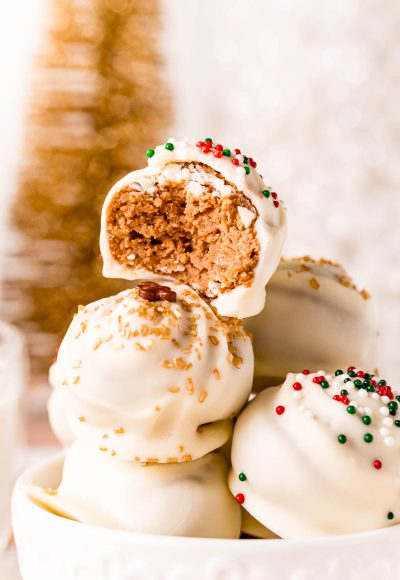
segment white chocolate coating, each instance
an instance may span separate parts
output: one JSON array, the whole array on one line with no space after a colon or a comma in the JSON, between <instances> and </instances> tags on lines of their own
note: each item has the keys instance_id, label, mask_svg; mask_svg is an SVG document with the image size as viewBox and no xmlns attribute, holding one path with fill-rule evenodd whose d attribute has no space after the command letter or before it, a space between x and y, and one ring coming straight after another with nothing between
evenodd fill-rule
<instances>
[{"instance_id":1,"label":"white chocolate coating","mask_svg":"<svg viewBox=\"0 0 400 580\"><path fill-rule=\"evenodd\" d=\"M259 315L245 321L245 326L254 334L255 370L254 390L262 390L265 386L281 384L288 372L300 372L304 367L315 371L324 367L328 372L350 363L364 369L372 363L371 373L378 364L374 358L376 335L371 301L366 291L358 292L341 266L324 260L317 261L307 258L303 258L282 260L267 287L268 296L264 310Z\"/></svg>"},{"instance_id":2,"label":"white chocolate coating","mask_svg":"<svg viewBox=\"0 0 400 580\"><path fill-rule=\"evenodd\" d=\"M258 262L254 271L253 283L249 286L240 285L231 290L215 295L215 289L210 288L210 298L214 290L212 303L221 316L233 316L244 318L259 313L265 305L265 286L278 265L286 233L286 212L281 201L264 197L261 192L268 188L256 170L252 168L249 175L246 175L244 167L232 165L232 157L223 156L217 159L212 153L206 155L196 145L196 141L187 139L180 141L169 139L174 146L173 151L169 151L163 146L156 147L154 156L148 160L148 167L131 173L115 184L106 197L103 207L101 221L100 247L103 260L103 275L112 278L122 278L131 280L146 279L158 279L159 275L133 266L129 268L117 262L111 254L106 226L108 206L117 192L128 185L135 183L151 196L155 177L159 180L188 180L187 188L195 195L201 193L202 175L188 175L188 169L183 171L177 163L182 162L199 161L218 171L230 183L234 184L251 202L258 212L254 225L260 249ZM216 194L222 197L232 195L231 187L225 185L221 179L212 177ZM242 208L241 216L243 224L247 227L254 221L247 208ZM280 204L275 207L274 203Z\"/></svg>"},{"instance_id":3,"label":"white chocolate coating","mask_svg":"<svg viewBox=\"0 0 400 580\"><path fill-rule=\"evenodd\" d=\"M245 534L254 538L263 539L281 539L270 530L264 526L257 520L248 512L244 509L243 507L241 511L242 517L241 530L242 534Z\"/></svg>"},{"instance_id":4,"label":"white chocolate coating","mask_svg":"<svg viewBox=\"0 0 400 580\"><path fill-rule=\"evenodd\" d=\"M232 471L228 482L233 494L244 493L243 507L261 523L283 538L300 538L361 532L391 525L400 521L400 428L395 425L396 416L390 414L388 405L397 401L355 386L350 378L347 373L333 378L321 371L308 375L290 373L282 386L264 389L244 410L236 423L232 448ZM348 400L335 400L332 396L339 396L342 389L348 390ZM321 375L329 386L325 389L312 380ZM373 440L367 443L364 437L372 434ZM238 479L241 472L246 475L245 482ZM371 418L370 424L365 424L364 415ZM293 389L294 383L300 383L301 389ZM338 436L346 436L346 441L339 442Z\"/></svg>"},{"instance_id":5,"label":"white chocolate coating","mask_svg":"<svg viewBox=\"0 0 400 580\"><path fill-rule=\"evenodd\" d=\"M62 480L58 490L45 490L31 485L27 490L29 496L36 502L57 514L90 524L135 532L181 536L227 538L238 538L240 531L240 508L231 495L226 482L227 468L220 454L212 453L190 463L142 466L110 456L81 441L76 441L68 451L64 464Z\"/></svg>"},{"instance_id":6,"label":"white chocolate coating","mask_svg":"<svg viewBox=\"0 0 400 580\"><path fill-rule=\"evenodd\" d=\"M180 462L195 459L223 445L231 433L231 419L247 401L251 387L253 372L253 356L251 340L237 319L221 320L198 294L188 286L168 284L177 294L177 302L150 302L138 297L138 287L80 308L73 320L60 347L54 375L57 379L56 391L64 388L63 403L69 427L76 437L91 441L96 447L106 448L108 453L116 453L120 458L142 462ZM58 420L53 416L53 425Z\"/></svg>"},{"instance_id":7,"label":"white chocolate coating","mask_svg":"<svg viewBox=\"0 0 400 580\"><path fill-rule=\"evenodd\" d=\"M57 375L57 366L54 362L49 369L49 382L53 389L47 404L47 408L50 426L53 432L63 447L68 447L73 443L76 438L74 434L71 430L68 421L68 417L66 411L66 406L68 399L68 393L64 386L60 386L62 380Z\"/></svg>"}]
</instances>

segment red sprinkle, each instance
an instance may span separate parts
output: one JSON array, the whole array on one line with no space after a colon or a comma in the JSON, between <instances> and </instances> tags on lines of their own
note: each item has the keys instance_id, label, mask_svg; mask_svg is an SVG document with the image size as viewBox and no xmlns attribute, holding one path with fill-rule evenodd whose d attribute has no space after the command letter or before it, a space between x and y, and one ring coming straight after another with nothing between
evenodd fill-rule
<instances>
[{"instance_id":1,"label":"red sprinkle","mask_svg":"<svg viewBox=\"0 0 400 580\"><path fill-rule=\"evenodd\" d=\"M308 369L306 369L302 371L303 376L304 375L308 375L310 374L310 370Z\"/></svg>"},{"instance_id":2,"label":"red sprinkle","mask_svg":"<svg viewBox=\"0 0 400 580\"><path fill-rule=\"evenodd\" d=\"M377 385L377 381L373 379L370 380L370 381L373 386L376 387Z\"/></svg>"},{"instance_id":3,"label":"red sprinkle","mask_svg":"<svg viewBox=\"0 0 400 580\"><path fill-rule=\"evenodd\" d=\"M295 382L293 385L293 389L296 391L298 391L302 390L302 386L300 382Z\"/></svg>"},{"instance_id":4,"label":"red sprinkle","mask_svg":"<svg viewBox=\"0 0 400 580\"><path fill-rule=\"evenodd\" d=\"M219 158L221 158L223 154L222 151L218 150L217 149L214 153L214 157Z\"/></svg>"},{"instance_id":5,"label":"red sprinkle","mask_svg":"<svg viewBox=\"0 0 400 580\"><path fill-rule=\"evenodd\" d=\"M364 378L364 371L361 370L356 373L357 377Z\"/></svg>"},{"instance_id":6,"label":"red sprinkle","mask_svg":"<svg viewBox=\"0 0 400 580\"><path fill-rule=\"evenodd\" d=\"M200 148L205 146L205 143L202 141L198 141L196 144L196 146Z\"/></svg>"},{"instance_id":7,"label":"red sprinkle","mask_svg":"<svg viewBox=\"0 0 400 580\"><path fill-rule=\"evenodd\" d=\"M235 158L233 160L232 158L232 163L235 165L239 165L239 160Z\"/></svg>"},{"instance_id":8,"label":"red sprinkle","mask_svg":"<svg viewBox=\"0 0 400 580\"><path fill-rule=\"evenodd\" d=\"M272 198L276 200L278 196L279 195L275 192L271 192L271 194Z\"/></svg>"},{"instance_id":9,"label":"red sprinkle","mask_svg":"<svg viewBox=\"0 0 400 580\"><path fill-rule=\"evenodd\" d=\"M324 380L324 376L317 376L313 378L313 382L318 384L322 382Z\"/></svg>"},{"instance_id":10,"label":"red sprinkle","mask_svg":"<svg viewBox=\"0 0 400 580\"><path fill-rule=\"evenodd\" d=\"M373 464L374 468L378 470L382 468L382 462L379 460L374 460Z\"/></svg>"},{"instance_id":11,"label":"red sprinkle","mask_svg":"<svg viewBox=\"0 0 400 580\"><path fill-rule=\"evenodd\" d=\"M342 403L346 405L348 405L350 401L346 395L335 395L334 394L333 399Z\"/></svg>"},{"instance_id":12,"label":"red sprinkle","mask_svg":"<svg viewBox=\"0 0 400 580\"><path fill-rule=\"evenodd\" d=\"M206 146L204 148L203 146L202 152L206 154L210 152L210 147Z\"/></svg>"},{"instance_id":13,"label":"red sprinkle","mask_svg":"<svg viewBox=\"0 0 400 580\"><path fill-rule=\"evenodd\" d=\"M285 411L285 407L281 405L280 405L276 407L276 412L278 415L282 415Z\"/></svg>"},{"instance_id":14,"label":"red sprinkle","mask_svg":"<svg viewBox=\"0 0 400 580\"><path fill-rule=\"evenodd\" d=\"M216 146L215 144L215 149L219 151L222 151L223 150L223 146L221 144L217 144Z\"/></svg>"},{"instance_id":15,"label":"red sprinkle","mask_svg":"<svg viewBox=\"0 0 400 580\"><path fill-rule=\"evenodd\" d=\"M240 154L241 154L241 150L239 149L234 149L234 150L237 155Z\"/></svg>"},{"instance_id":16,"label":"red sprinkle","mask_svg":"<svg viewBox=\"0 0 400 580\"><path fill-rule=\"evenodd\" d=\"M236 502L240 504L243 504L245 500L245 497L243 493L238 493L235 497Z\"/></svg>"},{"instance_id":17,"label":"red sprinkle","mask_svg":"<svg viewBox=\"0 0 400 580\"><path fill-rule=\"evenodd\" d=\"M251 167L256 168L257 166L257 164L250 156L249 160L249 164L250 162Z\"/></svg>"},{"instance_id":18,"label":"red sprinkle","mask_svg":"<svg viewBox=\"0 0 400 580\"><path fill-rule=\"evenodd\" d=\"M353 366L349 366L347 370L347 371L351 371L355 369L357 367Z\"/></svg>"},{"instance_id":19,"label":"red sprinkle","mask_svg":"<svg viewBox=\"0 0 400 580\"><path fill-rule=\"evenodd\" d=\"M273 204L276 208L278 208L280 204L279 203L279 202L275 200L274 199Z\"/></svg>"}]
</instances>

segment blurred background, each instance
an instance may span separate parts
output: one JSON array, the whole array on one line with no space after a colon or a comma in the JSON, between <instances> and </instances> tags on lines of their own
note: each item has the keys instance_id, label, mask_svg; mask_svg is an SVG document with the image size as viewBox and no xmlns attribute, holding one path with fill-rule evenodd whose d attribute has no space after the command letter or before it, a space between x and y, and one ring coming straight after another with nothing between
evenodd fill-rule
<instances>
[{"instance_id":1,"label":"blurred background","mask_svg":"<svg viewBox=\"0 0 400 580\"><path fill-rule=\"evenodd\" d=\"M212 137L221 142L239 146L255 158L264 176L287 202L290 229L284 254L321 256L342 262L359 286L373 294L380 333L380 372L394 382L400 375L400 361L397 355L400 335L400 41L400 4L395 0L337 0L333 2L314 0L190 0L16 0L1 7L0 43L3 79L0 95L0 288L1 318L16 324L25 333L30 359L28 407L30 442L40 444L53 442L44 414L49 388L45 374L76 306L123 289L123 281L102 280L98 246L99 217L102 201L110 185L127 172L146 164L145 150L173 136Z\"/></svg>"}]
</instances>

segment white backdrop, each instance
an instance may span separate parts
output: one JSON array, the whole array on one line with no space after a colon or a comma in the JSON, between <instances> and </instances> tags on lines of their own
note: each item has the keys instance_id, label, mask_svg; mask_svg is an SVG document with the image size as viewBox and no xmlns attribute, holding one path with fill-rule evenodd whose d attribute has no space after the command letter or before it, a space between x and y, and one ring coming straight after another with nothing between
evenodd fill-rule
<instances>
[{"instance_id":1,"label":"white backdrop","mask_svg":"<svg viewBox=\"0 0 400 580\"><path fill-rule=\"evenodd\" d=\"M288 208L289 230L285 255L309 254L338 260L345 265L358 284L371 292L376 303L381 331L381 374L400 380L400 357L398 353L400 334L400 3L396 0L334 0L217 0L164 0L165 30L162 44L175 101L175 121L172 133L176 136L210 136L236 147L240 147L257 160L264 176L282 196Z\"/></svg>"}]
</instances>

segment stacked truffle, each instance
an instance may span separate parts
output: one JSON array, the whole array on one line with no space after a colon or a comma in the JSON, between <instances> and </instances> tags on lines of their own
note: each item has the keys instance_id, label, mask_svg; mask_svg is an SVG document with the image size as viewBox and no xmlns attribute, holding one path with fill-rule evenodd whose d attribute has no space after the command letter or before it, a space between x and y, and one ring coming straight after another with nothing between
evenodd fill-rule
<instances>
[{"instance_id":1,"label":"stacked truffle","mask_svg":"<svg viewBox=\"0 0 400 580\"><path fill-rule=\"evenodd\" d=\"M368 292L358 291L340 264L310 258L280 259L286 228L285 210L277 195L262 179L252 158L207 138L199 142L172 140L148 152L149 167L129 174L112 188L105 201L102 214L101 249L104 262L103 275L133 280L133 288L79 309L63 341L50 377L54 390L48 408L53 429L68 448L59 489L29 489L33 500L65 517L108 527L160 534L237 538L241 531L260 537L306 537L362 531L396 523L400 518L400 468L397 460L400 444L400 417L396 419L400 397L375 371L374 350L375 337ZM226 457L232 460L228 489ZM231 454L229 441L237 415ZM252 389L256 394L246 407Z\"/></svg>"},{"instance_id":2,"label":"stacked truffle","mask_svg":"<svg viewBox=\"0 0 400 580\"><path fill-rule=\"evenodd\" d=\"M247 402L252 388L254 360L250 336L236 316L258 313L264 304L265 285L279 262L285 231L285 211L255 170L255 161L211 142L170 142L148 153L150 167L130 174L110 190L103 209L101 243L105 275L124 277L136 281L134 288L79 308L62 343L50 374L54 390L49 405L50 420L56 434L68 447L60 486L54 490L31 488L31 497L45 507L72 519L122 529L162 534L237 538L240 533L241 509L227 487L227 466L219 449L231 436L234 418Z\"/></svg>"}]
</instances>

